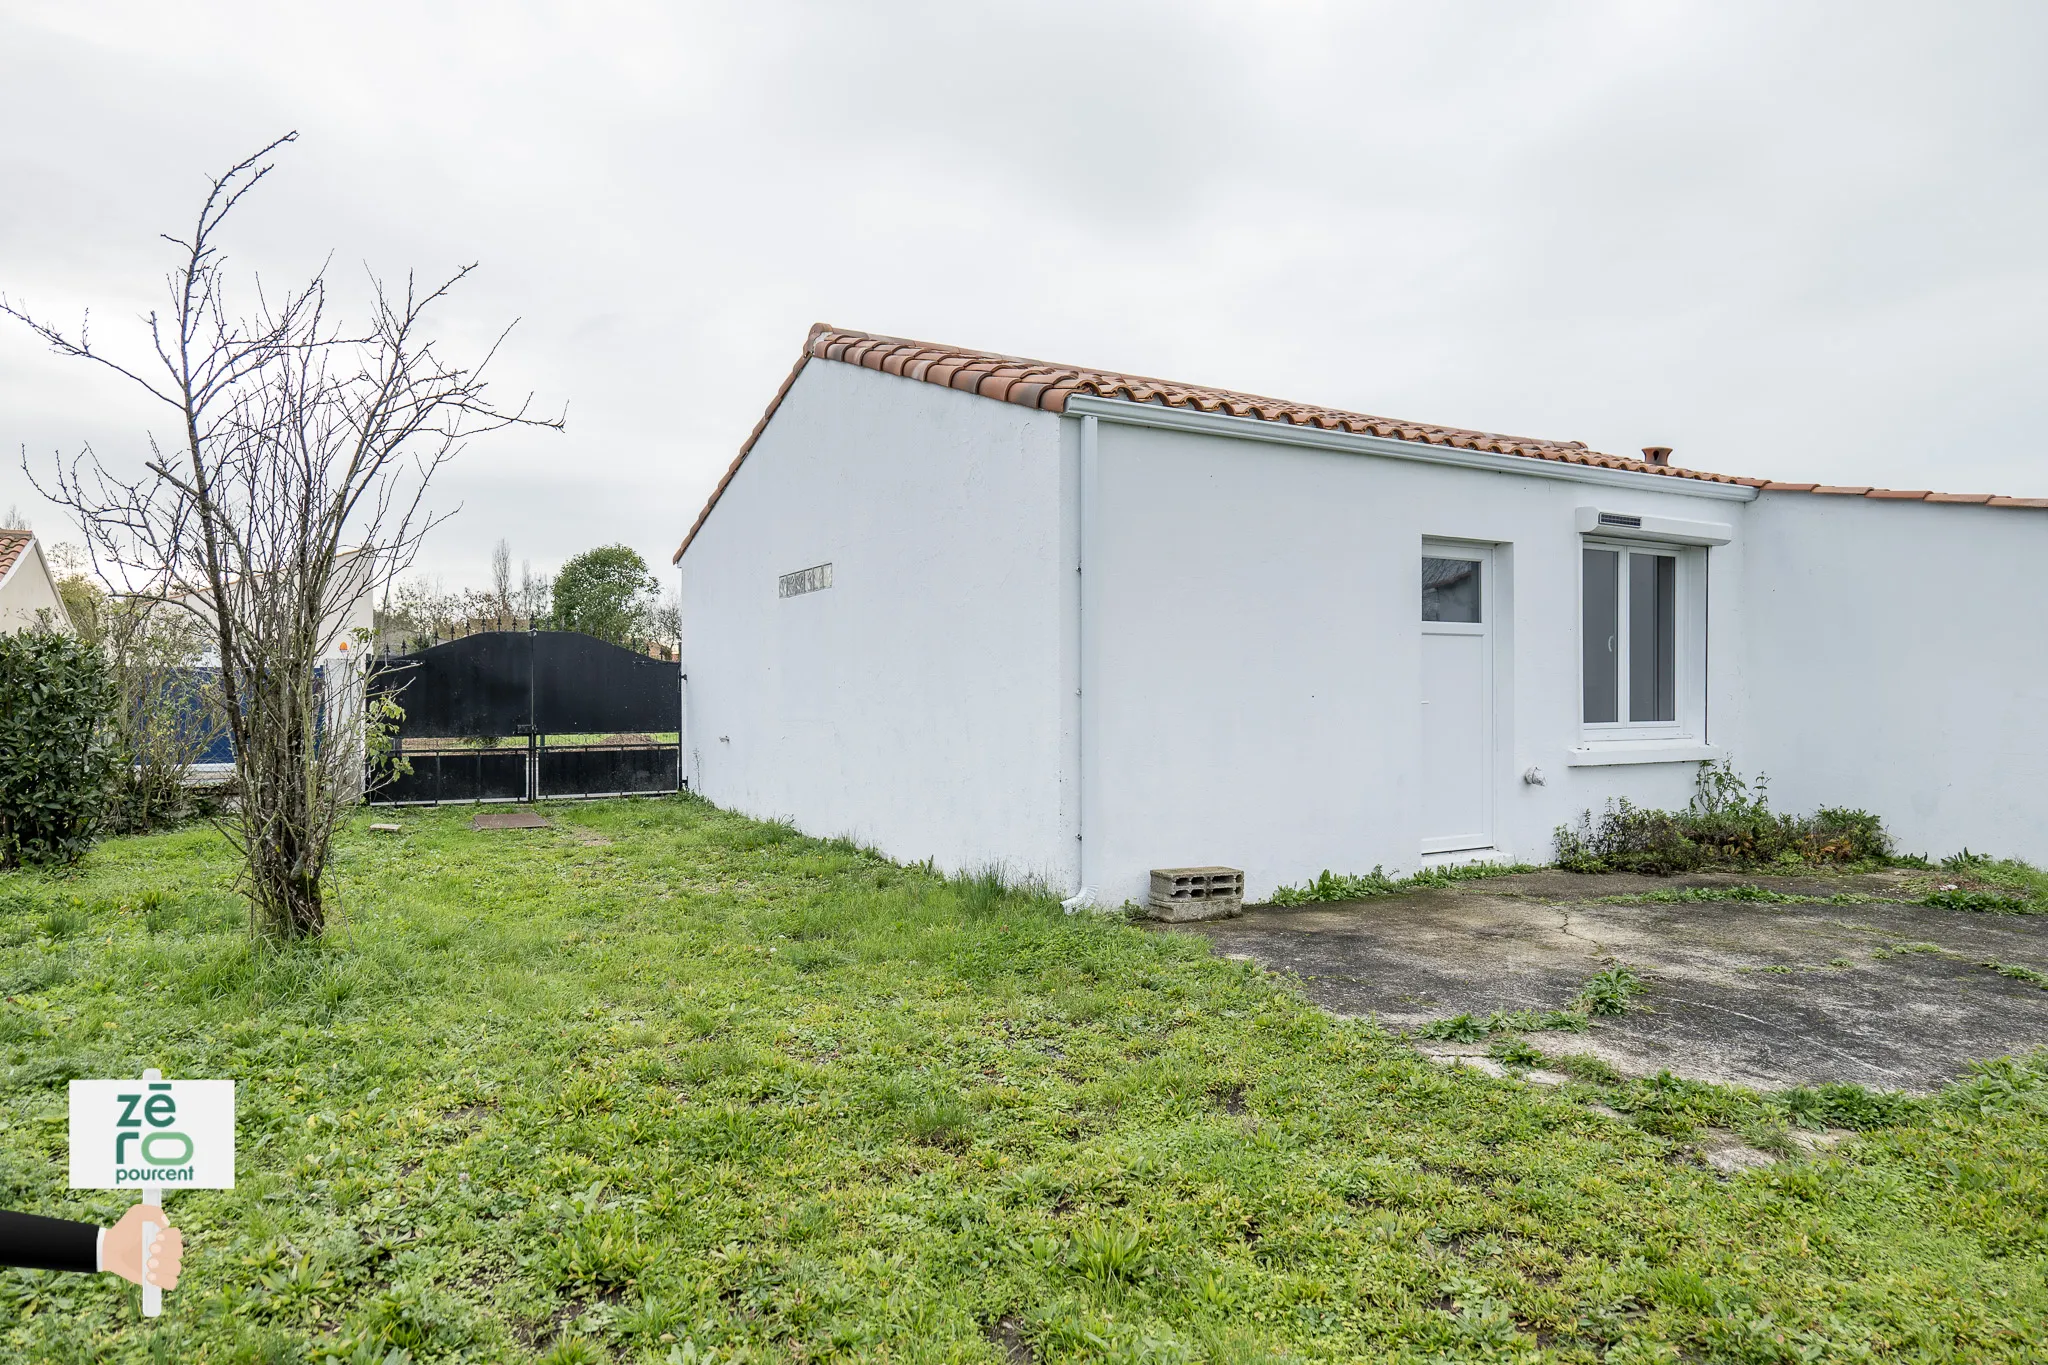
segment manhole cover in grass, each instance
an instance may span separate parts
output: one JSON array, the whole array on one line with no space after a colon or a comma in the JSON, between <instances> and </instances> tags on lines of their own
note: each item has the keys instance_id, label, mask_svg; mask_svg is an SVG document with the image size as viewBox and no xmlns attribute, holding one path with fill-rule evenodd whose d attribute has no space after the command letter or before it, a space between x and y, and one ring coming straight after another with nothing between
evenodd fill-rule
<instances>
[{"instance_id":1,"label":"manhole cover in grass","mask_svg":"<svg viewBox=\"0 0 2048 1365\"><path fill-rule=\"evenodd\" d=\"M473 828L480 830L543 828L547 827L547 821L536 812L528 810L513 810L509 811L481 811L473 818Z\"/></svg>"}]
</instances>

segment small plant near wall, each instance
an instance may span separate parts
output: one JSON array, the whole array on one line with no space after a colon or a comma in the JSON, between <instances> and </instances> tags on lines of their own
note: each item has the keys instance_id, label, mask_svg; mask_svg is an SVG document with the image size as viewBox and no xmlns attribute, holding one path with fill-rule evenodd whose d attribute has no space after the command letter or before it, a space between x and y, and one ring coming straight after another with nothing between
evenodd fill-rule
<instances>
[{"instance_id":1,"label":"small plant near wall","mask_svg":"<svg viewBox=\"0 0 2048 1365\"><path fill-rule=\"evenodd\" d=\"M1684 811L1665 811L1638 807L1622 797L1609 802L1601 815L1586 810L1576 826L1559 826L1555 835L1559 866L1584 872L1632 871L1659 875L1711 867L1876 865L1890 861L1893 845L1878 816L1857 809L1822 807L1809 816L1775 812L1768 807L1766 776L1744 779L1725 761L1700 768L1694 797Z\"/></svg>"},{"instance_id":2,"label":"small plant near wall","mask_svg":"<svg viewBox=\"0 0 2048 1365\"><path fill-rule=\"evenodd\" d=\"M1370 873L1343 875L1325 869L1315 878L1301 886L1283 885L1274 889L1269 904L1287 906L1311 903L1361 900L1419 890L1442 889L1459 882L1511 875L1539 870L1534 865L1522 864L1477 863L1426 868L1406 878L1390 877L1379 864Z\"/></svg>"}]
</instances>

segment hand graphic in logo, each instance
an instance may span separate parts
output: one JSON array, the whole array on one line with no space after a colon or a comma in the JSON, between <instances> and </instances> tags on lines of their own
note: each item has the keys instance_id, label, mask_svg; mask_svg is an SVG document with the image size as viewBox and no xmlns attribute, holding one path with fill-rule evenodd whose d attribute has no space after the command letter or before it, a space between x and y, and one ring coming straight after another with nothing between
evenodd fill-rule
<instances>
[{"instance_id":1,"label":"hand graphic in logo","mask_svg":"<svg viewBox=\"0 0 2048 1365\"><path fill-rule=\"evenodd\" d=\"M136 1284L168 1289L176 1288L181 1263L182 1239L180 1231L169 1224L161 1209L152 1205L138 1204L128 1209L113 1227L106 1230L101 1250L101 1268ZM159 1230L150 1249L146 1268L143 1262L143 1222L154 1223Z\"/></svg>"}]
</instances>

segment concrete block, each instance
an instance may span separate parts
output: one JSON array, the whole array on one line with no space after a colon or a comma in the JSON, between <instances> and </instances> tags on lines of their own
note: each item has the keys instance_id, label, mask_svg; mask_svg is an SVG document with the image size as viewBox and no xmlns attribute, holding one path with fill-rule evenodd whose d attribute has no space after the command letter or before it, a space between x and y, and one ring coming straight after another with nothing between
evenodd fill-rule
<instances>
[{"instance_id":1,"label":"concrete block","mask_svg":"<svg viewBox=\"0 0 2048 1365\"><path fill-rule=\"evenodd\" d=\"M1242 870L1222 867L1152 869L1147 908L1150 917L1167 922L1185 922L1231 917L1241 914L1243 901L1243 875Z\"/></svg>"}]
</instances>

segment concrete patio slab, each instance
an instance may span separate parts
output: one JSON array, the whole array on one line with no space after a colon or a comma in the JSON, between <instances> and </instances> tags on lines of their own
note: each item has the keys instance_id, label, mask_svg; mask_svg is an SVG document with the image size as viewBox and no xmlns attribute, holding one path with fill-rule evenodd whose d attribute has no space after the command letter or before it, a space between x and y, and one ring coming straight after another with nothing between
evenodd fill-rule
<instances>
[{"instance_id":1,"label":"concrete patio slab","mask_svg":"<svg viewBox=\"0 0 2048 1365\"><path fill-rule=\"evenodd\" d=\"M1761 1088L1837 1082L1927 1093L1955 1077L1969 1061L2048 1044L2048 989L1998 974L1983 964L2003 963L2048 973L2048 917L1979 914L1885 901L1848 905L1732 902L1603 904L1600 898L1688 886L1748 883L1791 894L1904 896L1903 876L1706 876L1672 879L1547 871L1363 901L1296 908L1254 907L1240 919L1158 927L1158 931L1201 934L1225 955L1249 959L1295 979L1306 996L1336 1015L1373 1017L1400 1030L1450 1015L1564 1007L1593 972L1619 962L1637 969L1650 987L1631 1014L1596 1021L1592 1032L1530 1034L1544 1052L1594 1054L1628 1075L1673 1074Z\"/></svg>"}]
</instances>

